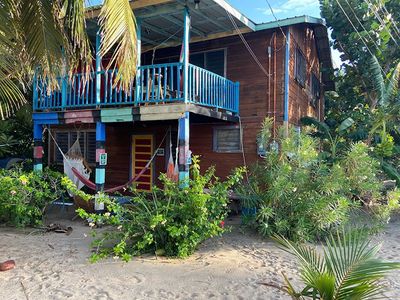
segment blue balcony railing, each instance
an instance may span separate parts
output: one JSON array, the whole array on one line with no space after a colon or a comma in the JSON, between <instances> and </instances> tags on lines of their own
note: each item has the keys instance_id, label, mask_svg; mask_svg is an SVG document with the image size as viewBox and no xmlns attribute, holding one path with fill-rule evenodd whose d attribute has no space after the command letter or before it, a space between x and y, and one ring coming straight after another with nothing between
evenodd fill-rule
<instances>
[{"instance_id":1,"label":"blue balcony railing","mask_svg":"<svg viewBox=\"0 0 400 300\"><path fill-rule=\"evenodd\" d=\"M116 70L92 72L87 80L83 74L74 74L70 81L67 77L58 79L59 90L49 92L46 82L34 79L34 96L33 107L35 111L54 110L66 110L80 108L97 108L111 106L122 106L126 105L137 106L148 104L165 104L185 101L184 88L183 63L169 63L165 64L141 66L138 69L137 78L130 86L129 91L123 91L115 82ZM239 83L235 83L219 75L193 65L189 64L188 68L187 89L187 102L226 110L238 114L239 100Z\"/></svg>"}]
</instances>

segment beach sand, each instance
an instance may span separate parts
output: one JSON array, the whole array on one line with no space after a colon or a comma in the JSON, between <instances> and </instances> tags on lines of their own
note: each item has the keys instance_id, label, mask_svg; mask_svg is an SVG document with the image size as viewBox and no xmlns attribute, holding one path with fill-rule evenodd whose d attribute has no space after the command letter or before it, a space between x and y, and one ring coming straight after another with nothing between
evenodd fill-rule
<instances>
[{"instance_id":1,"label":"beach sand","mask_svg":"<svg viewBox=\"0 0 400 300\"><path fill-rule=\"evenodd\" d=\"M299 286L295 258L279 249L274 242L242 229L237 225L233 225L231 232L205 242L193 256L184 260L146 256L134 258L131 262L125 263L111 258L94 264L87 262L90 255L90 229L81 221L71 221L65 218L57 221L62 224L73 227L73 232L68 236L61 233L31 233L33 229L27 230L20 230L8 228L0 228L0 261L14 259L16 263L15 269L5 272L0 272L0 299L125 299L290 299L287 295L275 288L261 283L270 283L282 285L282 271ZM388 225L384 233L374 238L384 242L380 256L389 260L400 260L400 220ZM389 299L400 299L400 271L395 271L384 282L388 289L387 295Z\"/></svg>"}]
</instances>

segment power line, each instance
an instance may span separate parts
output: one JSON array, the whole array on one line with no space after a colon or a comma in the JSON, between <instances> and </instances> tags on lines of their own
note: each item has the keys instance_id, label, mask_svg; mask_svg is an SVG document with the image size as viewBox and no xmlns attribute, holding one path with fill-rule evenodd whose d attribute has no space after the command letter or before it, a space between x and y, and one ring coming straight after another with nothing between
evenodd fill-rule
<instances>
[{"instance_id":1,"label":"power line","mask_svg":"<svg viewBox=\"0 0 400 300\"><path fill-rule=\"evenodd\" d=\"M368 1L369 0L364 0L365 3L367 3L368 7L371 7L371 9L375 16L378 21L382 26L386 26L385 22L383 20L380 16L378 12L378 9L376 9L375 5L371 4L373 3ZM390 30L388 30L388 32L391 38L396 44L398 46L399 46L398 42L396 40L393 36Z\"/></svg>"},{"instance_id":2,"label":"power line","mask_svg":"<svg viewBox=\"0 0 400 300\"><path fill-rule=\"evenodd\" d=\"M370 49L367 44L364 40L364 39L355 26L349 17L338 0L336 0L336 2L344 14L351 25L358 35L365 46L367 50L370 54L373 58L374 56L374 55ZM379 67L384 75L385 74L386 78L388 76L381 66L379 62L378 63Z\"/></svg>"},{"instance_id":3,"label":"power line","mask_svg":"<svg viewBox=\"0 0 400 300\"><path fill-rule=\"evenodd\" d=\"M262 71L267 77L271 76L272 75L268 73L259 60L244 37L242 33L238 27L231 14L225 9L226 12L231 22L242 41L248 51L256 63Z\"/></svg>"},{"instance_id":4,"label":"power line","mask_svg":"<svg viewBox=\"0 0 400 300\"><path fill-rule=\"evenodd\" d=\"M267 4L268 5L272 15L275 19L285 39L285 42L287 38L281 26L280 25L278 18L276 16L270 3L268 0L266 0Z\"/></svg>"},{"instance_id":5,"label":"power line","mask_svg":"<svg viewBox=\"0 0 400 300\"><path fill-rule=\"evenodd\" d=\"M396 22L392 17L392 23L394 27L395 30L394 30L397 35L399 38L400 40L400 30L396 23ZM387 7L383 4L385 3L382 3L382 7L384 11L385 13L386 11L386 14L390 15L390 14L386 8Z\"/></svg>"},{"instance_id":6,"label":"power line","mask_svg":"<svg viewBox=\"0 0 400 300\"><path fill-rule=\"evenodd\" d=\"M380 49L378 45L370 34L369 32L364 26L360 20L357 16L357 15L352 7L348 1L349 0L345 0L348 5L350 8L352 12L356 18L358 22L362 28L367 34L371 40L374 44L378 51L380 51Z\"/></svg>"}]
</instances>

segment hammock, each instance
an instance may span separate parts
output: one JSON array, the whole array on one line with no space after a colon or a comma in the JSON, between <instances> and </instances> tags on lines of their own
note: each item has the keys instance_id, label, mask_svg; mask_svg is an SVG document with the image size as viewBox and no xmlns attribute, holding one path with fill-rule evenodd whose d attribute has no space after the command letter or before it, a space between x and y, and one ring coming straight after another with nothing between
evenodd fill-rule
<instances>
[{"instance_id":1,"label":"hammock","mask_svg":"<svg viewBox=\"0 0 400 300\"><path fill-rule=\"evenodd\" d=\"M48 131L50 136L63 157L64 163L64 172L74 183L79 190L85 185L90 189L96 191L96 184L89 180L90 175L91 171L84 159L81 152L80 148L79 139L79 131L77 139L66 154L64 154L57 142L49 130ZM118 186L104 190L104 192L108 193L112 193L120 190L125 189L133 183L137 181L148 169L156 156L158 150L163 143L168 133L168 130L159 145L150 159L145 166L135 177L131 179L123 185Z\"/></svg>"}]
</instances>

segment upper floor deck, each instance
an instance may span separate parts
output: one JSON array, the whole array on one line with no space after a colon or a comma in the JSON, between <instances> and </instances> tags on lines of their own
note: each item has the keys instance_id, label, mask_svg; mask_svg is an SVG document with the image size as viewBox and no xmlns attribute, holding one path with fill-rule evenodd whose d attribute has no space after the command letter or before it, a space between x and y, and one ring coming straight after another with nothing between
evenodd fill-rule
<instances>
[{"instance_id":1,"label":"upper floor deck","mask_svg":"<svg viewBox=\"0 0 400 300\"><path fill-rule=\"evenodd\" d=\"M47 84L40 80L34 80L34 87L33 108L35 112L42 111L62 111L78 109L90 109L110 107L121 107L151 105L164 105L174 103L189 103L223 110L238 115L239 103L239 84L231 81L221 76L192 64L188 64L187 71L187 78L184 77L184 63L173 63L139 66L137 72L136 80L130 86L129 90L125 91L115 84L116 69L94 71L87 78L85 74L78 73L73 75L72 79L67 77L58 79L59 90L48 92ZM186 80L187 95L183 92Z\"/></svg>"}]
</instances>

